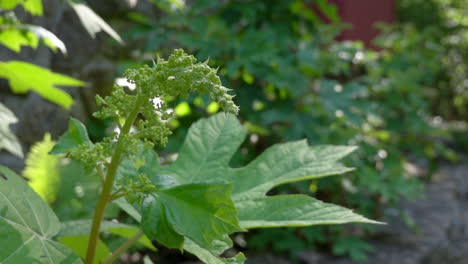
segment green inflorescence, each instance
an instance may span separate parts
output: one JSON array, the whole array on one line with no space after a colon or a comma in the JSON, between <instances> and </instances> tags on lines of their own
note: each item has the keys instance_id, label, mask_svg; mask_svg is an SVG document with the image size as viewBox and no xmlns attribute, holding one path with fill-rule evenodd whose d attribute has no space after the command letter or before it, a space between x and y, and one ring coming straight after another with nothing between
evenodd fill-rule
<instances>
[{"instance_id":1,"label":"green inflorescence","mask_svg":"<svg viewBox=\"0 0 468 264\"><path fill-rule=\"evenodd\" d=\"M166 60L159 58L153 67L146 66L125 71L125 77L136 86L136 93L132 94L126 92L122 87L115 85L111 95L105 97L97 96L96 100L100 110L93 114L98 119L114 119L121 130L131 111L138 111L138 117L135 122L135 129L124 135L115 133L102 142L93 145L83 144L70 151L71 158L80 160L85 164L91 164L94 168L95 164L104 163L111 154L116 141L124 141L123 154L131 154L135 152L142 140L148 145L152 146L157 145L163 146L167 143L168 137L171 133L170 129L166 126L167 122L173 115L163 98L177 96L186 97L193 92L208 94L211 100L217 102L225 112L237 114L239 109L233 102L233 96L227 93L231 90L223 86L220 79L217 75L217 70L212 68L205 62L197 62L195 57L187 54L182 49L178 49Z\"/></svg>"}]
</instances>

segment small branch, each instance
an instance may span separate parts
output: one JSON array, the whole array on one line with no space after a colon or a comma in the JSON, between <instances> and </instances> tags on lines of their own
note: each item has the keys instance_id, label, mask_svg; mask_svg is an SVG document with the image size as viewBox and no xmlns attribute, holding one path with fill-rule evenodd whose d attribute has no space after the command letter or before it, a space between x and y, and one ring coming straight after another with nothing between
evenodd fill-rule
<instances>
[{"instance_id":1,"label":"small branch","mask_svg":"<svg viewBox=\"0 0 468 264\"><path fill-rule=\"evenodd\" d=\"M128 193L129 192L125 192L119 193L118 192L113 194L110 197L109 202L111 202L127 195Z\"/></svg>"},{"instance_id":2,"label":"small branch","mask_svg":"<svg viewBox=\"0 0 468 264\"><path fill-rule=\"evenodd\" d=\"M108 257L101 262L101 264L111 264L116 260L124 253L144 235L143 231L140 230L140 231L124 243L118 248Z\"/></svg>"}]
</instances>

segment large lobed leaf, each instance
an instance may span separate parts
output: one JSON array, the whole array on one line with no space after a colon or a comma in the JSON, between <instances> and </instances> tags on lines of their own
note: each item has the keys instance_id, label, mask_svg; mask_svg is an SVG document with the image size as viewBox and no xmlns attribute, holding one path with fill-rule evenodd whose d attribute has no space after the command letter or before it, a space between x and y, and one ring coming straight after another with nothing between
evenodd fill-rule
<instances>
[{"instance_id":1,"label":"large lobed leaf","mask_svg":"<svg viewBox=\"0 0 468 264\"><path fill-rule=\"evenodd\" d=\"M6 167L0 166L0 238L0 263L5 264L30 263L57 264L55 263L68 264L78 264L82 263L79 257L74 254L70 249L61 244L50 239L60 231L60 223L57 217L44 201L17 175Z\"/></svg>"},{"instance_id":2,"label":"large lobed leaf","mask_svg":"<svg viewBox=\"0 0 468 264\"><path fill-rule=\"evenodd\" d=\"M10 87L14 93L20 93L18 94L26 93L31 90L36 92L44 98L50 101L62 106L67 109L71 107L73 100L71 96L65 92L57 88L58 85L71 86L83 86L84 83L80 81L64 75L54 73L47 69L31 64L19 61L10 61L8 62L0 62L0 78L4 78L8 79Z\"/></svg>"},{"instance_id":3,"label":"large lobed leaf","mask_svg":"<svg viewBox=\"0 0 468 264\"><path fill-rule=\"evenodd\" d=\"M84 220L79 220L67 221L62 223L62 228L56 237L68 237L88 235L91 233L92 219L86 219ZM130 238L137 234L140 230L140 228L136 226L108 221L102 221L100 231L120 236L126 238ZM146 236L142 236L137 242L151 250L155 251L157 250L151 242Z\"/></svg>"},{"instance_id":4,"label":"large lobed leaf","mask_svg":"<svg viewBox=\"0 0 468 264\"><path fill-rule=\"evenodd\" d=\"M356 148L355 147L322 145L313 147L308 146L305 140L278 144L269 148L256 159L243 168L229 168L229 162L235 152L246 136L246 131L233 115L221 113L208 119L200 120L192 126L176 161L168 166L157 166L159 175L171 175L179 184L224 182L233 184L232 197L239 211L239 218L242 228L281 226L290 225L297 226L299 221L304 225L353 222L363 222L376 223L335 205L325 204L305 195L267 197L266 193L274 187L286 183L318 178L343 173L352 170L337 162ZM320 208L336 212L337 214L327 214L318 218L316 214L310 214ZM287 213L283 210L270 210L275 208L279 209L288 203L291 210ZM249 226L253 220L263 221L261 226ZM159 179L156 175L152 175L154 182ZM336 219L336 215L342 215L341 220ZM254 216L250 213L254 211L259 211ZM149 165L155 169L154 164Z\"/></svg>"},{"instance_id":5,"label":"large lobed leaf","mask_svg":"<svg viewBox=\"0 0 468 264\"><path fill-rule=\"evenodd\" d=\"M161 166L156 154L151 151L143 155L143 164L136 173L145 173L156 187L173 189L196 185L216 186L220 184L233 187L230 194L238 212L239 224L242 229L287 226L305 226L321 224L339 224L352 222L377 223L340 206L324 203L306 195L288 195L266 196L267 192L276 186L287 183L316 178L343 173L351 170L337 161L353 151L355 147L337 146L321 146L309 147L305 140L275 145L268 149L248 165L241 168L231 168L228 163L246 136L246 131L234 115L221 113L210 118L198 121L191 127L177 159L172 165ZM194 214L192 219L183 219L191 216L189 212L187 215L177 214L187 226L184 234L174 227L176 221L167 216L171 214L164 207L164 199L159 198L144 202L142 223L160 220L159 226L145 227L149 233L166 232L162 234L169 236L171 232L180 235L177 241L159 241L164 244L181 243L184 236L184 249L194 254L207 263L243 263L244 258L241 254L231 260L217 257L233 244L227 236L229 229L210 237L212 243L201 243L199 236L211 229L200 225ZM123 177L135 177L135 172L121 169ZM196 203L200 198L182 191ZM218 199L214 196L201 203L205 204ZM227 214L231 219L234 212L232 210ZM144 214L151 207L151 214Z\"/></svg>"}]
</instances>

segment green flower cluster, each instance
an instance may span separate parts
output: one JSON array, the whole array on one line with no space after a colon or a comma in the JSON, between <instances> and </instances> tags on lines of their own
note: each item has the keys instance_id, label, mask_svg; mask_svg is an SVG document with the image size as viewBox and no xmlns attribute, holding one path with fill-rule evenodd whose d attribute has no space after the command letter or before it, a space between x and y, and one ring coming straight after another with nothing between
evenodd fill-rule
<instances>
[{"instance_id":1,"label":"green flower cluster","mask_svg":"<svg viewBox=\"0 0 468 264\"><path fill-rule=\"evenodd\" d=\"M157 98L165 96L176 96L187 97L191 92L195 92L209 94L211 100L219 103L221 108L226 112L237 114L239 109L232 101L233 96L228 94L229 89L223 86L220 79L217 75L217 70L210 67L206 62L200 63L196 63L196 57L187 54L182 50L177 48L167 61L158 57L156 65L152 68L145 66L138 69L132 69L127 71L125 75L129 81L135 83L140 92L151 98Z\"/></svg>"},{"instance_id":2,"label":"green flower cluster","mask_svg":"<svg viewBox=\"0 0 468 264\"><path fill-rule=\"evenodd\" d=\"M165 146L171 132L166 125L172 114L163 98L177 96L186 97L192 92L204 93L209 95L211 100L216 101L225 112L237 114L239 109L232 100L233 96L228 94L229 89L223 86L220 79L217 75L217 70L210 67L207 62L197 63L195 57L187 54L179 48L166 60L159 58L153 67L145 66L135 69L126 70L125 76L129 82L136 84L136 90L134 94L127 93L122 87L115 85L112 94L106 97L96 96L97 104L102 108L93 115L98 118L103 119L111 118L116 121L121 133L115 133L104 141L97 144L85 144L71 151L71 156L82 161L87 164L105 163L112 151L116 147L115 142L120 141L120 150L124 155L132 154L139 149L141 141L150 146L157 145ZM131 129L134 124L136 129Z\"/></svg>"}]
</instances>

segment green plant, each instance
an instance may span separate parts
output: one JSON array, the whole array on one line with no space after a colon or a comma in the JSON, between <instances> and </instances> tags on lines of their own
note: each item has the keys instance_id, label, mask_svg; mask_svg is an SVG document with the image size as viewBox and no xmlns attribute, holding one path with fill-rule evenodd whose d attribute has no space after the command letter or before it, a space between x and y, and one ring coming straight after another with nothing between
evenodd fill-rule
<instances>
[{"instance_id":1,"label":"green plant","mask_svg":"<svg viewBox=\"0 0 468 264\"><path fill-rule=\"evenodd\" d=\"M304 140L276 145L270 148L247 166L240 168L229 168L229 162L246 135L246 130L235 118L238 109L214 70L205 63L197 63L194 57L186 54L181 50L176 50L167 61L159 58L153 67L144 66L138 69L128 70L125 76L136 85L136 93L129 94L117 85L111 95L104 98L97 97L98 104L103 107L94 115L99 118L112 118L116 123L119 131L97 143L90 142L85 126L77 120L71 119L68 130L51 150L52 154L66 154L73 159L80 161L87 173L94 173L103 180L102 188L92 221L64 223L65 229L61 231L58 219L49 207L17 176L5 167L0 167L3 175L0 186L1 224L0 235L12 239L0 240L1 247L0 256L2 263L30 263L37 261L44 263L82 263L78 257L63 245L52 240L55 236L85 259L85 263L111 263L133 244L139 242L152 248L147 239L154 240L167 247L188 251L206 263L244 263L245 258L242 253L226 258L219 256L232 245L230 234L256 228L287 226L305 226L321 224L339 224L351 222L377 223L336 205L327 204L306 195L284 195L266 196L267 192L278 185L343 173L351 170L336 161L353 151L355 147L335 146L309 146ZM156 145L164 145L171 131L165 127L171 115L164 97L186 96L195 91L208 94L226 112L196 122L191 128L175 162L169 165L161 165L159 156L152 148ZM105 222L103 218L106 207L114 201L139 222L138 227ZM113 232L130 239L111 253L99 237L100 231ZM82 244L88 240L86 254Z\"/></svg>"},{"instance_id":2,"label":"green plant","mask_svg":"<svg viewBox=\"0 0 468 264\"><path fill-rule=\"evenodd\" d=\"M432 84L440 73L434 65L440 57L440 48L424 41L411 30L382 35L389 40L379 51L368 50L359 42L338 42L333 39L343 28L334 6L324 1L283 0L279 1L255 1L191 1L186 9L162 16L129 15L134 21L126 35L126 41L135 44L142 55L157 51L161 53L177 45L218 66L229 87L238 91L235 100L240 106L239 116L244 122L250 136L233 158L233 163L239 166L246 164L275 142L306 138L313 144L342 144L360 145L359 151L345 160L347 165L359 168L355 173L351 172L347 178L328 178L315 181L290 184L273 190L280 193L312 193L316 196L355 209L366 216L378 218L384 215L384 208L397 206L399 199L416 197L421 194L422 186L420 179L406 174L404 165L413 157L434 159L440 147L433 139L434 131L428 124L431 112L428 102ZM182 142L188 127L194 120L209 113L206 98L195 96L179 102L182 110L170 127L176 130L167 148L176 152ZM322 248L330 249L347 235L344 229L331 231L324 227L323 233L330 234L320 243ZM268 231L257 232L252 236L270 236L273 249L284 247L284 240L272 236L281 233ZM303 248L319 242L302 238L300 230L287 229ZM332 23L323 23L316 10L321 11ZM339 242L342 248L359 244ZM361 238L371 231L363 228ZM337 250L349 254L353 250ZM287 248L286 253L298 252ZM365 247L360 247L364 253L369 250ZM316 191L311 185L320 187Z\"/></svg>"},{"instance_id":3,"label":"green plant","mask_svg":"<svg viewBox=\"0 0 468 264\"><path fill-rule=\"evenodd\" d=\"M8 80L11 91L17 94L23 94L33 91L39 94L45 99L57 104L68 110L70 109L73 103L73 98L67 93L56 86L83 86L84 83L73 78L56 73L42 67L26 62L12 60L7 62L0 61L0 78ZM0 43L16 53L20 53L23 46L28 46L35 49L41 44L45 45L55 52L59 49L63 54L67 54L67 50L64 43L54 34L48 30L40 26L21 23L16 16L13 10L20 6L27 12L35 16L43 16L43 8L41 0L14 0L12 1L0 1ZM96 33L102 30L106 32L119 42L121 42L120 36L96 14L93 11L83 4L68 1L68 4L73 7L83 24L90 34L94 37ZM11 132L8 126L12 123L16 123L16 117L4 104L0 104L0 119L3 125L0 128L0 133L2 136L0 143L0 149L6 149L11 153L19 157L23 157L21 146L17 139Z\"/></svg>"},{"instance_id":4,"label":"green plant","mask_svg":"<svg viewBox=\"0 0 468 264\"><path fill-rule=\"evenodd\" d=\"M33 90L44 98L69 110L73 102L72 96L62 90L57 88L58 85L67 86L83 86L84 83L73 78L52 72L42 67L25 62L12 60L7 62L0 61L0 78L8 79L11 90L15 93L23 94ZM3 11L0 17L0 43L16 53L20 53L22 46L29 46L33 48L37 48L41 42L55 52L59 50L64 54L68 54L64 43L54 34L41 26L20 23L13 10L19 6L21 6L32 15L39 16L43 16L43 8L41 0L15 0L13 1L0 1L0 11ZM75 10L83 25L93 38L98 31L104 31L114 38L117 42L122 43L120 37L107 23L84 4L67 1L68 4Z\"/></svg>"},{"instance_id":5,"label":"green plant","mask_svg":"<svg viewBox=\"0 0 468 264\"><path fill-rule=\"evenodd\" d=\"M468 121L468 84L465 80L468 78L468 20L466 14L467 10L465 1L461 0L433 0L427 1L411 0L399 0L397 5L398 9L398 19L400 25L392 30L393 39L398 39L413 38L407 30L400 30L401 27L412 27L414 33L419 35L420 43L419 47L426 49L436 47L441 50L436 60L429 60L428 63L432 64L439 69L439 73L433 85L430 98L431 107L435 115L440 116L449 121L457 120Z\"/></svg>"}]
</instances>

